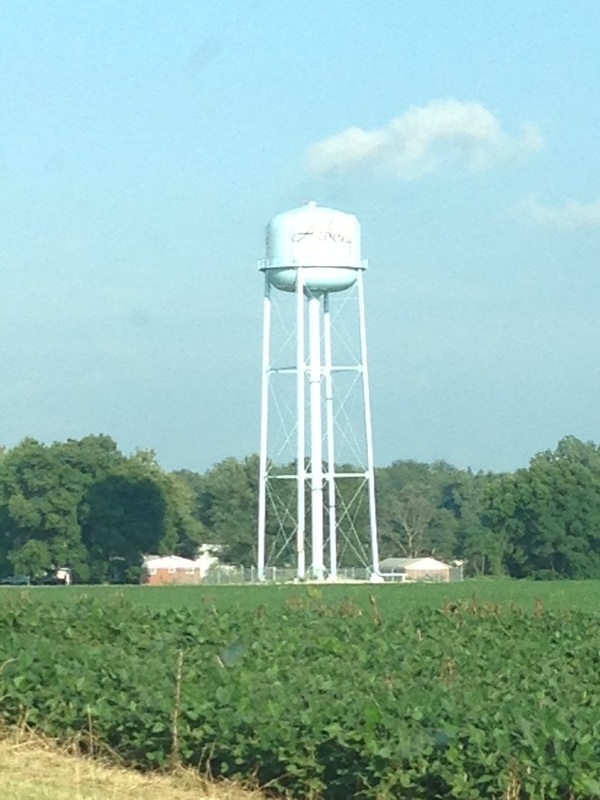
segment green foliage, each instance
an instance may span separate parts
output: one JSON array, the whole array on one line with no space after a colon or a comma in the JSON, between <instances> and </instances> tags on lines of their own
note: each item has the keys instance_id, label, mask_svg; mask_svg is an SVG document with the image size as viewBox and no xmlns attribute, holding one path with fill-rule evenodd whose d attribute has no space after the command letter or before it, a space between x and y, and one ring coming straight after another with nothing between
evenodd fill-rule
<instances>
[{"instance_id":1,"label":"green foliage","mask_svg":"<svg viewBox=\"0 0 600 800\"><path fill-rule=\"evenodd\" d=\"M441 461L430 465L412 461L397 461L389 467L378 469L376 477L379 525L382 557L403 554L433 554L443 559L463 558L465 549L470 553L478 546L471 543L483 539L486 532L481 521L480 494L487 477L459 470ZM230 457L212 467L203 476L185 470L175 474L189 487L195 498L195 518L203 526L206 541L224 546L223 556L228 562L250 566L256 563L256 553L258 494L258 458L253 456L240 461ZM294 508L295 483L281 480L276 487L277 503L281 509ZM350 480L338 481L338 509L350 508L357 486ZM362 503L356 511L355 527L362 532L368 528L367 505ZM280 551L279 566L294 565L294 553L285 548ZM267 518L267 550L276 534L277 525ZM363 565L352 559L352 548L343 554L344 566ZM293 465L278 468L287 474L293 471ZM307 498L306 515L310 518L310 494ZM337 466L350 472L355 468L349 464Z\"/></svg>"},{"instance_id":2,"label":"green foliage","mask_svg":"<svg viewBox=\"0 0 600 800\"><path fill-rule=\"evenodd\" d=\"M494 533L508 573L517 577L558 578L600 578L600 448L592 443L583 443L573 437L567 437L560 442L556 450L541 453L532 460L528 469L519 470L513 474L498 477L487 486L484 512L487 526Z\"/></svg>"},{"instance_id":3,"label":"green foliage","mask_svg":"<svg viewBox=\"0 0 600 800\"><path fill-rule=\"evenodd\" d=\"M596 613L600 607L600 581L579 581L545 582L483 577L457 582L433 584L326 584L321 588L309 588L302 584L209 585L149 586L120 585L72 586L65 590L42 586L28 588L0 587L0 605L18 595L27 597L30 602L43 605L78 605L82 600L93 599L111 604L118 598L152 611L185 608L202 615L206 607L214 607L220 612L227 612L242 607L249 610L265 605L273 612L282 612L286 605L306 598L307 592L315 593L326 603L336 605L349 600L362 611L370 612L372 598L383 615L403 613L411 615L424 609L435 609L447 604L468 602L475 595L483 602L531 611L540 603L548 610L562 612L576 609L586 613Z\"/></svg>"},{"instance_id":4,"label":"green foliage","mask_svg":"<svg viewBox=\"0 0 600 800\"><path fill-rule=\"evenodd\" d=\"M47 446L29 438L11 450L3 452L0 461L0 575L16 571L37 578L58 567L70 567L77 581L139 581L142 553L155 552L192 552L202 538L203 528L193 515L194 498L187 486L175 476L164 472L157 464L153 453L141 450L129 457L124 456L109 436L89 436L79 441L72 440Z\"/></svg>"},{"instance_id":5,"label":"green foliage","mask_svg":"<svg viewBox=\"0 0 600 800\"><path fill-rule=\"evenodd\" d=\"M385 531L392 547L406 557L414 557L422 554L427 546L426 539L438 512L431 491L427 485L413 482L408 482L398 492L385 496L383 502L384 517L387 523Z\"/></svg>"},{"instance_id":6,"label":"green foliage","mask_svg":"<svg viewBox=\"0 0 600 800\"><path fill-rule=\"evenodd\" d=\"M200 610L182 607L151 611L118 598L100 603L80 598L76 606L47 605L21 601L6 602L0 610L0 688L2 722L24 721L51 736L76 737L82 747L103 744L127 763L143 769L167 767L173 756L173 718L177 719L179 760L225 777L257 780L274 791L296 797L349 798L499 798L580 800L597 796L600 767L600 699L597 694L597 654L600 648L597 617L579 612L548 613L539 604L535 614L474 600L433 609L418 608L409 613L358 606L348 598L337 604L324 603L318 591L300 591L278 608L233 609L217 612L209 602Z\"/></svg>"},{"instance_id":7,"label":"green foliage","mask_svg":"<svg viewBox=\"0 0 600 800\"><path fill-rule=\"evenodd\" d=\"M256 564L259 464L256 455L240 461L229 458L211 468L202 476L187 472L176 473L193 491L197 499L196 515L205 530L210 531L210 543L225 545L223 556L226 562L248 566Z\"/></svg>"},{"instance_id":8,"label":"green foliage","mask_svg":"<svg viewBox=\"0 0 600 800\"><path fill-rule=\"evenodd\" d=\"M28 541L18 550L14 551L9 554L9 558L16 574L25 575L32 579L43 577L51 569L52 561L47 543L43 541L33 539Z\"/></svg>"},{"instance_id":9,"label":"green foliage","mask_svg":"<svg viewBox=\"0 0 600 800\"><path fill-rule=\"evenodd\" d=\"M377 470L378 514L382 557L403 555L407 556L430 555L449 561L456 559L466 560L466 574L473 574L498 570L493 570L482 568L481 550L487 550L486 537L488 532L482 520L481 495L491 476L474 474L467 470L459 470L444 462L425 464L413 461L396 461L389 467Z\"/></svg>"},{"instance_id":10,"label":"green foliage","mask_svg":"<svg viewBox=\"0 0 600 800\"><path fill-rule=\"evenodd\" d=\"M11 450L0 450L0 578L18 570L34 578L51 568L69 566L77 582L138 582L144 553L195 555L200 543L219 545L223 561L248 567L256 563L258 488L258 458L226 459L201 475L187 471L167 473L158 465L153 451L140 450L126 457L109 436L91 436L47 446L28 438ZM432 555L446 561L461 560L467 576L498 575L542 579L600 578L600 447L566 436L555 449L535 456L528 467L509 474L493 475L460 470L444 462L397 461L376 472L380 557ZM294 566L294 537L278 537L280 525L294 525L296 482L282 479L272 491L269 500L278 505L280 520L267 517L267 552L276 554L275 566ZM361 548L369 526L366 502L349 511L358 487L350 480L337 482L338 521L352 517L353 535L362 540L341 550L342 566L363 566ZM310 496L307 492L306 517L310 520ZM293 472L293 464L272 469Z\"/></svg>"}]
</instances>

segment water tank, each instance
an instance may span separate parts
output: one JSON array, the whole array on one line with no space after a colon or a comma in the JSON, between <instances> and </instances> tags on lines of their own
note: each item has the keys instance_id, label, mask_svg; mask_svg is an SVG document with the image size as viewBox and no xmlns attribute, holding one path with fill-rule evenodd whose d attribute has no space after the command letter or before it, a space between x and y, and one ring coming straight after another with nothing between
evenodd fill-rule
<instances>
[{"instance_id":1,"label":"water tank","mask_svg":"<svg viewBox=\"0 0 600 800\"><path fill-rule=\"evenodd\" d=\"M304 275L305 291L312 294L341 291L349 288L355 283L358 270L365 268L366 264L361 258L360 241L360 226L355 216L334 209L321 207L312 201L302 207L277 215L266 227L266 259L259 262L259 268L267 273L269 282L277 289L293 292L296 288L298 266L306 268Z\"/></svg>"}]
</instances>

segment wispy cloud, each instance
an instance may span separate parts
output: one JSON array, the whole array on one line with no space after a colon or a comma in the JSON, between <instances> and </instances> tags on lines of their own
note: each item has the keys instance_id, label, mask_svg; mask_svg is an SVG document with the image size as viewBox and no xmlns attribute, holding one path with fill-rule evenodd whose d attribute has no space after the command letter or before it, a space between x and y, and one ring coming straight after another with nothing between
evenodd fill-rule
<instances>
[{"instance_id":1,"label":"wispy cloud","mask_svg":"<svg viewBox=\"0 0 600 800\"><path fill-rule=\"evenodd\" d=\"M383 127L371 130L353 127L313 145L308 152L308 168L315 175L336 171L349 171L367 167L381 170L403 179L415 178L447 164L478 171L513 162L530 152L540 150L543 145L542 137L534 123L524 123L518 134L512 136L503 131L501 124L495 115L481 104L451 100L435 101L423 107L412 106L404 114L393 119Z\"/></svg>"},{"instance_id":2,"label":"wispy cloud","mask_svg":"<svg viewBox=\"0 0 600 800\"><path fill-rule=\"evenodd\" d=\"M574 200L570 200L560 207L547 206L540 203L535 198L529 198L521 204L522 211L531 219L541 225L565 231L570 231L578 229L600 228L600 198L587 204L581 203Z\"/></svg>"}]
</instances>

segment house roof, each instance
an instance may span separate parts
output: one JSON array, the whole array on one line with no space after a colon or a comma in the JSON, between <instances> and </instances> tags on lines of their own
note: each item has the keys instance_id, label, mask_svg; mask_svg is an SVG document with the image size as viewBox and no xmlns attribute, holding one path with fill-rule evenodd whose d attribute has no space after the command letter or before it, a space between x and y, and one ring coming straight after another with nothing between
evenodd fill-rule
<instances>
[{"instance_id":1,"label":"house roof","mask_svg":"<svg viewBox=\"0 0 600 800\"><path fill-rule=\"evenodd\" d=\"M176 569L197 570L201 567L198 563L192 560L175 555L169 555L165 556L154 556L145 558L144 566L149 569Z\"/></svg>"},{"instance_id":2,"label":"house roof","mask_svg":"<svg viewBox=\"0 0 600 800\"><path fill-rule=\"evenodd\" d=\"M419 570L436 570L449 569L447 564L431 557L407 558L396 558L392 557L382 560L379 565L381 571L391 570L404 570L408 569Z\"/></svg>"}]
</instances>

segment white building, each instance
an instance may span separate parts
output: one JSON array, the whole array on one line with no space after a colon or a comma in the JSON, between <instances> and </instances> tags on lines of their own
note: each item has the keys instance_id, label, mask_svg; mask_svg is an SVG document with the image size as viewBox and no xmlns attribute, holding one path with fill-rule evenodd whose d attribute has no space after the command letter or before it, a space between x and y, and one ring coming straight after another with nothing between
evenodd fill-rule
<instances>
[{"instance_id":1,"label":"white building","mask_svg":"<svg viewBox=\"0 0 600 800\"><path fill-rule=\"evenodd\" d=\"M411 581L450 582L451 566L432 557L419 557L417 558L391 558L383 559L379 565L381 573L387 578L400 581Z\"/></svg>"},{"instance_id":2,"label":"white building","mask_svg":"<svg viewBox=\"0 0 600 800\"><path fill-rule=\"evenodd\" d=\"M175 555L160 556L156 555L148 555L144 557L141 583L147 585L186 584L199 584L211 567L220 562L217 553L221 548L217 545L211 545L205 544L200 546L196 559L190 559Z\"/></svg>"}]
</instances>

